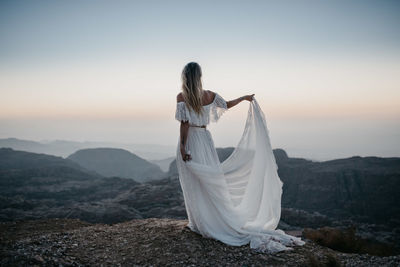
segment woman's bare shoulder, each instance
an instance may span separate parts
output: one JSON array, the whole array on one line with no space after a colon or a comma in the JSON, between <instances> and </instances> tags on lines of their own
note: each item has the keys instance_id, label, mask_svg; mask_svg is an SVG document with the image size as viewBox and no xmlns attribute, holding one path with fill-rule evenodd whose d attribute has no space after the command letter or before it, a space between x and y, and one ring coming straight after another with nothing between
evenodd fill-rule
<instances>
[{"instance_id":1,"label":"woman's bare shoulder","mask_svg":"<svg viewBox=\"0 0 400 267\"><path fill-rule=\"evenodd\" d=\"M208 98L209 100L212 99L210 100L214 99L216 93L214 91L210 90L204 90L206 91L208 95Z\"/></svg>"},{"instance_id":2,"label":"woman's bare shoulder","mask_svg":"<svg viewBox=\"0 0 400 267\"><path fill-rule=\"evenodd\" d=\"M204 91L206 94L206 101L204 102L209 102L213 100L216 94L214 91L210 90L204 90ZM178 103L180 102L184 102L184 98L182 94L182 92L181 92L179 93L178 93L176 98Z\"/></svg>"},{"instance_id":3,"label":"woman's bare shoulder","mask_svg":"<svg viewBox=\"0 0 400 267\"><path fill-rule=\"evenodd\" d=\"M182 93L180 92L177 96L177 102L179 103L180 102L184 102L184 99Z\"/></svg>"}]
</instances>

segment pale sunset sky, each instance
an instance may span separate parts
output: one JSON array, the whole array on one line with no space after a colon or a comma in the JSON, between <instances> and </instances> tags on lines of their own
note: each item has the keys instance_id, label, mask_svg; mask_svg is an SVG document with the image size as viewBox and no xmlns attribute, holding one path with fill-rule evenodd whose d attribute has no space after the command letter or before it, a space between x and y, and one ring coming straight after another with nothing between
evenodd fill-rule
<instances>
[{"instance_id":1,"label":"pale sunset sky","mask_svg":"<svg viewBox=\"0 0 400 267\"><path fill-rule=\"evenodd\" d=\"M341 1L129 1L40 1L0 1L0 138L12 137L37 141L57 139L79 141L107 141L144 144L162 144L176 147L179 135L179 123L175 120L176 96L180 91L180 76L185 63L196 61L202 66L204 88L216 91L227 100L253 93L265 114L273 148L284 148L290 156L321 160L355 156L400 156L400 1L375 0ZM224 114L219 122L209 127L217 147L236 146L244 128L249 102L243 102Z\"/></svg>"}]
</instances>

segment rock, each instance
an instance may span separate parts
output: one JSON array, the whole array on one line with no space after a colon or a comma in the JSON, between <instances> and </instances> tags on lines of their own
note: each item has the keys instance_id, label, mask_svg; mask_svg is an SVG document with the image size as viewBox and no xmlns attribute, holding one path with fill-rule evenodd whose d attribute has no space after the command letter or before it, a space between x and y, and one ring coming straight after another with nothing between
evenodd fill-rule
<instances>
[{"instance_id":1,"label":"rock","mask_svg":"<svg viewBox=\"0 0 400 267\"><path fill-rule=\"evenodd\" d=\"M224 266L228 265L237 266L328 266L398 266L400 262L400 256L379 257L366 254L342 253L317 244L311 240L302 237L307 243L303 246L294 247L291 251L285 251L272 255L255 252L248 245L240 246L228 246L216 240L203 237L186 228L187 220L163 219L138 219L112 225L102 224L88 224L79 220L63 219L52 219L2 223L0 244L2 248L0 256L0 265L4 266L31 265L37 264L43 266L66 265L71 266L130 265L163 266L167 265L188 266Z\"/></svg>"}]
</instances>

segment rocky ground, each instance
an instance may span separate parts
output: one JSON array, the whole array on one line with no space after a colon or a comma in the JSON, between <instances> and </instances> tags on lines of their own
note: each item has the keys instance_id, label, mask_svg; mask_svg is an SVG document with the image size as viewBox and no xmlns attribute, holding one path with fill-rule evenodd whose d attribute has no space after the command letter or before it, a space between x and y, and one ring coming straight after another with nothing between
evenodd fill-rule
<instances>
[{"instance_id":1,"label":"rocky ground","mask_svg":"<svg viewBox=\"0 0 400 267\"><path fill-rule=\"evenodd\" d=\"M0 265L5 266L24 266L28 265L49 266L138 266L271 266L380 266L400 266L400 256L379 257L366 254L360 254L342 253L319 245L314 242L303 237L306 242L304 246L296 247L292 250L271 255L255 252L247 245L239 247L228 246L216 240L204 238L185 227L187 220L163 219L140 219L111 225L105 224L91 224L75 219L46 219L26 221L0 223ZM301 235L301 232L293 232L289 234Z\"/></svg>"}]
</instances>

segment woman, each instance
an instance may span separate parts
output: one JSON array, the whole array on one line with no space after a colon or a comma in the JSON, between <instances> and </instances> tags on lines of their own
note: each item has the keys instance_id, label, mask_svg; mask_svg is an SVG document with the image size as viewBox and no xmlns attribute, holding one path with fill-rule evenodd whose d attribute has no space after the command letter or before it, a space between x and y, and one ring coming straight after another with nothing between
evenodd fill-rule
<instances>
[{"instance_id":1,"label":"woman","mask_svg":"<svg viewBox=\"0 0 400 267\"><path fill-rule=\"evenodd\" d=\"M250 243L250 247L259 251L272 253L292 249L290 246L305 244L300 238L288 235L276 228L280 220L282 187L282 183L277 173L277 167L270 143L267 127L264 116L253 94L243 96L234 100L226 101L217 93L212 91L203 89L201 80L202 74L201 67L195 62L190 62L184 68L182 74L182 92L177 95L177 105L175 117L180 123L180 134L177 150L177 166L189 223L188 227L193 231L200 234L204 237L217 239L226 244L238 246ZM250 106L244 132L239 143L230 156L220 163L210 132L205 128L210 121L217 122L224 112L244 100L250 101Z\"/></svg>"}]
</instances>

